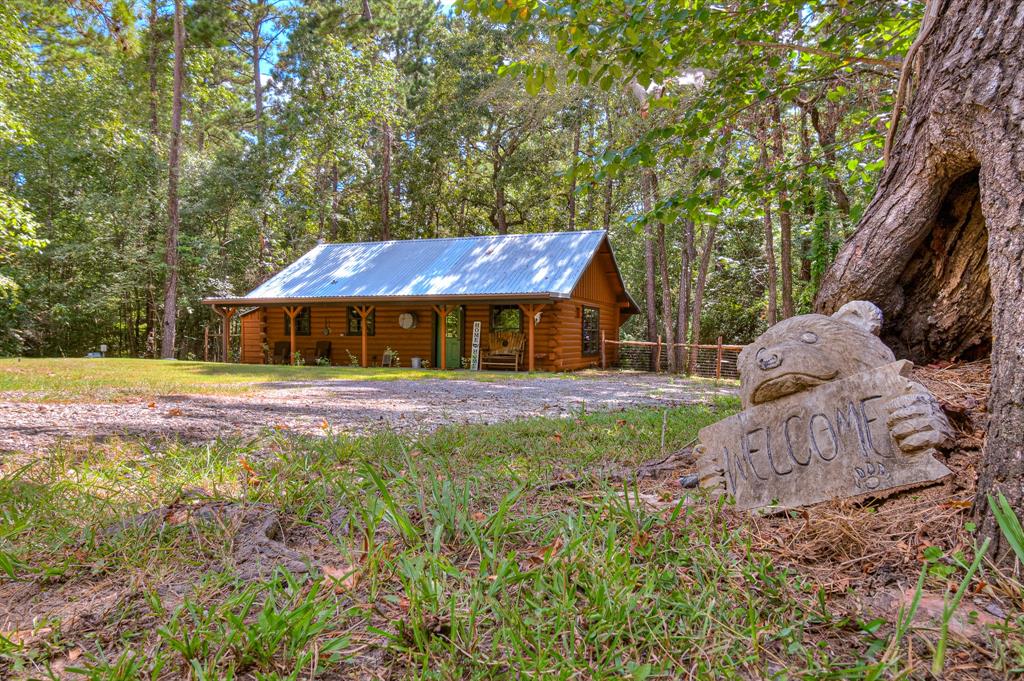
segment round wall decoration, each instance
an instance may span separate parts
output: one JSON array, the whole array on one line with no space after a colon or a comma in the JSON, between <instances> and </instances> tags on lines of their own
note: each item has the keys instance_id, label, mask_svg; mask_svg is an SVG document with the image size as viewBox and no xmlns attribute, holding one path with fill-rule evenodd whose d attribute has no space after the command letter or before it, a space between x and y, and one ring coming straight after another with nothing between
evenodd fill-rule
<instances>
[{"instance_id":1,"label":"round wall decoration","mask_svg":"<svg viewBox=\"0 0 1024 681\"><path fill-rule=\"evenodd\" d=\"M399 326L403 329L411 329L416 327L418 321L416 313L406 312L400 314L398 317Z\"/></svg>"}]
</instances>

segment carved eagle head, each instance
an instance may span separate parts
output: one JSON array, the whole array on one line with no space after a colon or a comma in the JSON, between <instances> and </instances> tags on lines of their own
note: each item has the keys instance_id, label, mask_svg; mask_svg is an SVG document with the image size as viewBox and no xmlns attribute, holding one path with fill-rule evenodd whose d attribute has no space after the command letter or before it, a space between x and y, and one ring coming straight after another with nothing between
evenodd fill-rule
<instances>
[{"instance_id":1,"label":"carved eagle head","mask_svg":"<svg viewBox=\"0 0 1024 681\"><path fill-rule=\"evenodd\" d=\"M789 318L773 326L742 351L739 357L742 405L744 409L771 401L835 380L894 361L894 354L878 337L882 320L881 309L867 301L852 301L830 316L810 314Z\"/></svg>"}]
</instances>

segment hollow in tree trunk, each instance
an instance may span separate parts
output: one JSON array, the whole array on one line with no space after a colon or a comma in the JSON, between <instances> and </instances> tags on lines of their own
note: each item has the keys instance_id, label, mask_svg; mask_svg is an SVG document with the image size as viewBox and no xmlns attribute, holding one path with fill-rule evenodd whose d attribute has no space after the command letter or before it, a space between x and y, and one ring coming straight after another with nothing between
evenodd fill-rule
<instances>
[{"instance_id":1,"label":"hollow in tree trunk","mask_svg":"<svg viewBox=\"0 0 1024 681\"><path fill-rule=\"evenodd\" d=\"M933 0L919 36L919 53L907 55L908 75L919 65L919 81L906 113L899 122L888 165L853 237L846 243L823 281L815 307L826 314L851 299L870 299L881 306L885 314L884 337L899 355L921 362L939 358L992 354L992 377L986 447L980 470L975 508L980 535L993 538L993 556L1005 557L1009 552L987 507L985 494L1001 491L1019 513L1024 509L1024 310L1020 299L1024 286L1024 133L1024 6L1017 0Z\"/></svg>"}]
</instances>

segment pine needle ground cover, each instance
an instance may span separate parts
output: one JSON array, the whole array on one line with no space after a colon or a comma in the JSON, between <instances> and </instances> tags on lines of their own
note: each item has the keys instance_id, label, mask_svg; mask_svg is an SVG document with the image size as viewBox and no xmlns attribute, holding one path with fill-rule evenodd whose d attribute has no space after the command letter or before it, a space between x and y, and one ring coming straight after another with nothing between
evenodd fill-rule
<instances>
[{"instance_id":1,"label":"pine needle ground cover","mask_svg":"<svg viewBox=\"0 0 1024 681\"><path fill-rule=\"evenodd\" d=\"M968 574L976 554L963 530L964 505L943 508L944 533L908 539L899 561L890 564L885 553L853 574L824 545L830 542L861 558L879 550L869 542L861 549L846 538L864 532L833 517L808 529L816 548L806 564L796 534L807 517L756 521L695 496L689 502L673 476L639 480L601 473L633 470L663 452L685 454L699 428L739 409L734 399L668 410L645 409L442 429L418 439L387 432L359 438L309 438L272 430L259 438L153 449L134 441L54 448L44 456L4 455L0 488L0 676L19 678L178 679L422 678L427 679L861 678L924 677L932 663L943 626L921 615L968 579L961 612L974 612L945 635L948 678L1003 676L1022 665L1018 596L1004 596L1005 578L985 569ZM881 583L919 596L892 611L859 602L857 594L881 575ZM995 625L983 627L973 599L997 583L1005 612ZM818 571L832 559L845 582Z\"/></svg>"}]
</instances>

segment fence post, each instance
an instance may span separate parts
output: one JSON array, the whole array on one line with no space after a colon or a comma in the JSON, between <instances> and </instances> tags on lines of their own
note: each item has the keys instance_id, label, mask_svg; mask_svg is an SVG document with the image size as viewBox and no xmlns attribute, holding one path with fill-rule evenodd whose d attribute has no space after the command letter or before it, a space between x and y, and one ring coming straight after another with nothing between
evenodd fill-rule
<instances>
[{"instance_id":1,"label":"fence post","mask_svg":"<svg viewBox=\"0 0 1024 681\"><path fill-rule=\"evenodd\" d=\"M717 340L717 347L716 370L716 381L721 378L721 373L723 353L722 340L722 336L719 336Z\"/></svg>"},{"instance_id":2,"label":"fence post","mask_svg":"<svg viewBox=\"0 0 1024 681\"><path fill-rule=\"evenodd\" d=\"M601 333L600 358L602 370L607 368L606 355L606 332L602 328Z\"/></svg>"},{"instance_id":3,"label":"fence post","mask_svg":"<svg viewBox=\"0 0 1024 681\"><path fill-rule=\"evenodd\" d=\"M209 361L209 326L204 324L204 336L203 359L204 363Z\"/></svg>"},{"instance_id":4,"label":"fence post","mask_svg":"<svg viewBox=\"0 0 1024 681\"><path fill-rule=\"evenodd\" d=\"M655 365L654 370L656 373L660 373L660 367L662 347L662 338L660 333L657 338L657 344L655 358Z\"/></svg>"}]
</instances>

